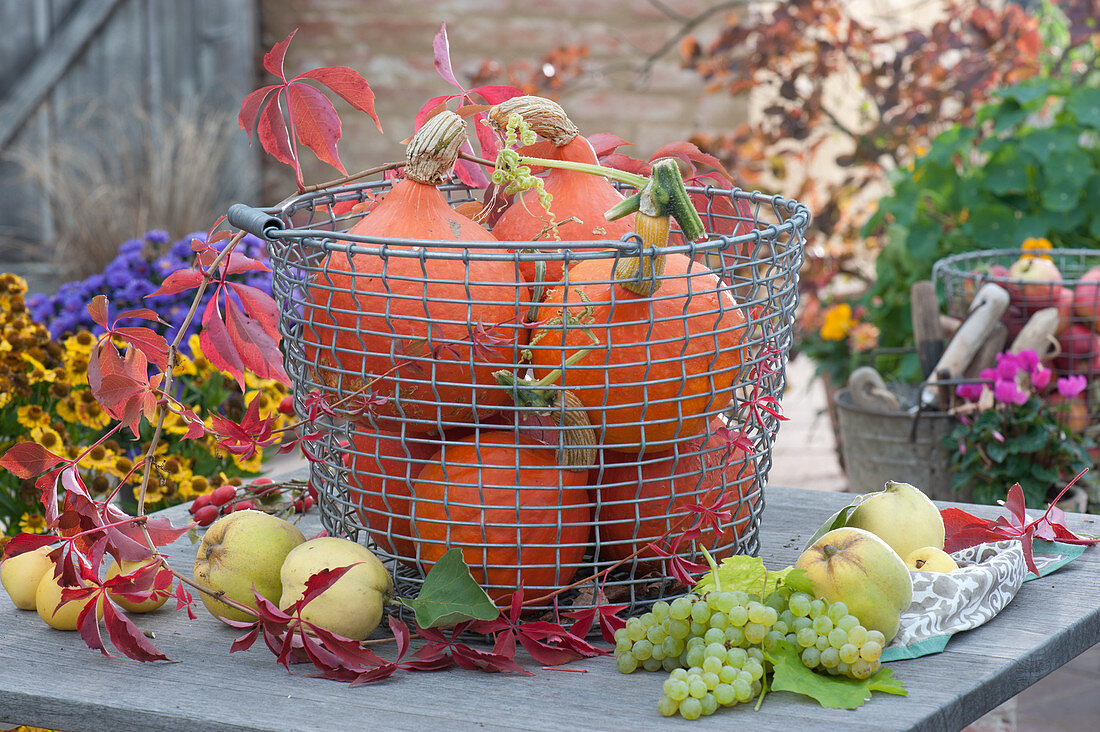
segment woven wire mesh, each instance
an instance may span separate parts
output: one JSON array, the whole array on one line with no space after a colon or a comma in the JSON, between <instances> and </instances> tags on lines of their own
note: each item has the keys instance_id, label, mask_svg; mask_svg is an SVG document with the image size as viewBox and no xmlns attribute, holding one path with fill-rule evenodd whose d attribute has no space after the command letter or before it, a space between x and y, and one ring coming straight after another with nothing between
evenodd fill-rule
<instances>
[{"instance_id":1,"label":"woven wire mesh","mask_svg":"<svg viewBox=\"0 0 1100 732\"><path fill-rule=\"evenodd\" d=\"M1048 308L1057 308L1059 324L1056 337L1040 355L1051 365L1055 377L1084 376L1088 383L1078 405L1068 407L1070 417L1075 409L1080 413L1067 423L1094 442L1100 440L1100 283L1100 250L1078 249L1057 249L1029 252L1050 259L1058 273L1045 279L1040 271L1034 276L1025 278L1010 269L1025 253L1018 249L1000 249L963 253L938 260L933 267L934 283L944 302L948 314L957 318L965 318L975 293L986 283L998 284L1010 294L1010 304L1000 320L1006 325L1009 346L1036 312Z\"/></svg>"},{"instance_id":2,"label":"woven wire mesh","mask_svg":"<svg viewBox=\"0 0 1100 732\"><path fill-rule=\"evenodd\" d=\"M627 559L602 582L607 599L634 607L682 592L649 544L700 523L697 508L727 498L718 531L705 525L696 543L661 543L662 549L699 563L701 545L717 555L758 553L763 496L779 419L766 408L783 393L809 211L797 202L758 193L694 187L706 229L737 232L686 243L675 227L659 289L646 298L617 287L612 265L624 259L653 256L636 236L619 241L571 242L420 241L358 236L346 233L362 212L336 213L385 192L389 182L381 181L300 195L275 211L263 233L268 238L286 367L293 381L296 411L310 419L311 439L305 444L323 523L329 533L365 540L392 563L398 592L412 594L445 549L459 546L475 578L497 599L522 586L530 600ZM581 429L566 388L582 402L596 433L596 463L586 470L563 468L561 452ZM519 274L524 260L562 265L560 278L543 282L547 300L557 297L561 307L551 312ZM593 606L591 587L561 596L557 605ZM507 382L540 379L538 406ZM456 184L443 189L453 205L474 199L475 192ZM501 385L492 374L499 370L511 378ZM583 263L604 275L581 275Z\"/></svg>"}]
</instances>

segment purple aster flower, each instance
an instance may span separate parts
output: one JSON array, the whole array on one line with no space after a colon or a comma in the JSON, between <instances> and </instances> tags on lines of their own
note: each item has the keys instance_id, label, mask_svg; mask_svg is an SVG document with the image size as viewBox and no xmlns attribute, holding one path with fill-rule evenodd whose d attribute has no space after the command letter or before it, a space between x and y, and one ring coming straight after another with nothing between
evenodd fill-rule
<instances>
[{"instance_id":1,"label":"purple aster flower","mask_svg":"<svg viewBox=\"0 0 1100 732\"><path fill-rule=\"evenodd\" d=\"M197 238L205 240L205 235L191 235L173 243L170 249L170 253L181 260L185 261L189 261L194 257L194 252L191 247L191 242L192 238Z\"/></svg>"},{"instance_id":2,"label":"purple aster flower","mask_svg":"<svg viewBox=\"0 0 1100 732\"><path fill-rule=\"evenodd\" d=\"M110 290L115 290L124 286L133 278L129 270L128 263L121 257L117 257L108 266L105 273L104 283Z\"/></svg>"},{"instance_id":3,"label":"purple aster flower","mask_svg":"<svg viewBox=\"0 0 1100 732\"><path fill-rule=\"evenodd\" d=\"M128 255L139 254L144 250L146 244L144 240L138 239L130 239L119 246L119 253Z\"/></svg>"},{"instance_id":4,"label":"purple aster flower","mask_svg":"<svg viewBox=\"0 0 1100 732\"><path fill-rule=\"evenodd\" d=\"M1084 390L1087 385L1087 380L1085 376L1081 375L1071 375L1073 376L1062 377L1057 380L1056 386L1058 393L1067 398L1072 398L1077 396Z\"/></svg>"},{"instance_id":5,"label":"purple aster flower","mask_svg":"<svg viewBox=\"0 0 1100 732\"><path fill-rule=\"evenodd\" d=\"M170 236L166 231L160 230L149 230L144 236L145 240L150 243L156 245L165 244L170 241Z\"/></svg>"},{"instance_id":6,"label":"purple aster flower","mask_svg":"<svg viewBox=\"0 0 1100 732\"><path fill-rule=\"evenodd\" d=\"M162 278L166 277L176 271L185 268L185 265L177 258L169 254L165 254L154 260L153 267L157 274Z\"/></svg>"},{"instance_id":7,"label":"purple aster flower","mask_svg":"<svg viewBox=\"0 0 1100 732\"><path fill-rule=\"evenodd\" d=\"M1028 395L1023 391L1019 389L1015 381L1003 380L997 380L994 386L994 396L998 401L1020 405L1024 404L1028 400Z\"/></svg>"}]
</instances>

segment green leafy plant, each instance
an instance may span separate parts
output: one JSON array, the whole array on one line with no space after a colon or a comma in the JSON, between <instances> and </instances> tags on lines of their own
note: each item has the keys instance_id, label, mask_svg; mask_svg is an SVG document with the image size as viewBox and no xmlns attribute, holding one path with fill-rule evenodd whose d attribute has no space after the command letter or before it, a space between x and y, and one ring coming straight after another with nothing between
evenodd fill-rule
<instances>
[{"instance_id":1,"label":"green leafy plant","mask_svg":"<svg viewBox=\"0 0 1100 732\"><path fill-rule=\"evenodd\" d=\"M1040 364L1034 350L1018 354L1003 353L999 356L997 368L984 370L980 376L986 383L962 384L957 389L958 395L977 408L976 414L961 414L959 423L943 441L951 449L952 488L956 491L970 490L974 502L993 504L1004 496L1006 487L1018 483L1022 486L1027 503L1031 505L1045 505L1069 479L1092 464L1087 451L1089 445L1082 436L1066 427L1066 416L1042 394L1051 381L1051 372ZM1074 398L1084 387L1084 377L1058 378L1055 389L1064 398Z\"/></svg>"},{"instance_id":2,"label":"green leafy plant","mask_svg":"<svg viewBox=\"0 0 1100 732\"><path fill-rule=\"evenodd\" d=\"M978 109L974 125L957 125L937 136L926 154L894 179L894 193L883 200L863 231L867 234L881 233L887 240L876 261L876 279L864 298L873 321L883 334L882 346L911 346L912 331L909 301L911 283L930 277L934 261L950 255L973 250L1017 247L1028 238L1045 239L1058 248L1094 248L1100 245L1100 85L1094 77L1079 78L1037 78L999 91L993 101ZM879 369L907 381L919 377L916 354L878 364Z\"/></svg>"}]
</instances>

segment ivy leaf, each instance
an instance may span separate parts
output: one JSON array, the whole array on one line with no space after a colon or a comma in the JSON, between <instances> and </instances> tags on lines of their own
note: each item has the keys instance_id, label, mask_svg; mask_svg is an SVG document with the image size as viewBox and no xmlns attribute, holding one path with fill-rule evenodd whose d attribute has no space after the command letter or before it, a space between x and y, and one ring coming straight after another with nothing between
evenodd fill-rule
<instances>
[{"instance_id":1,"label":"ivy leaf","mask_svg":"<svg viewBox=\"0 0 1100 732\"><path fill-rule=\"evenodd\" d=\"M404 604L414 610L417 624L422 629L452 625L469 620L489 621L498 617L500 612L486 593L474 579L459 549L450 549L439 559L428 573L417 598L399 600Z\"/></svg>"},{"instance_id":2,"label":"ivy leaf","mask_svg":"<svg viewBox=\"0 0 1100 732\"><path fill-rule=\"evenodd\" d=\"M819 674L806 667L801 661L798 652L784 640L769 651L764 651L765 658L773 664L773 676L770 687L772 691L786 691L812 697L823 707L837 709L856 709L871 698L873 691L906 696L908 692L900 681L894 678L892 669L883 668L868 678L863 680Z\"/></svg>"}]
</instances>

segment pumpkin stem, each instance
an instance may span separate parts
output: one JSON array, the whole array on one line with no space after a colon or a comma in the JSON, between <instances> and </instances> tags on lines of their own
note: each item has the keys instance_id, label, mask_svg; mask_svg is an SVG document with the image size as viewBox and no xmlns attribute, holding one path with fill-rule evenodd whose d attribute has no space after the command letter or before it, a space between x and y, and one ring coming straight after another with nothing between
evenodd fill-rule
<instances>
[{"instance_id":1,"label":"pumpkin stem","mask_svg":"<svg viewBox=\"0 0 1100 732\"><path fill-rule=\"evenodd\" d=\"M562 107L549 99L536 96L521 96L511 98L492 107L488 113L489 120L500 129L505 129L512 114L517 114L526 122L529 129L548 140L557 147L563 147L573 140L579 133L577 126L571 121Z\"/></svg>"},{"instance_id":2,"label":"pumpkin stem","mask_svg":"<svg viewBox=\"0 0 1100 732\"><path fill-rule=\"evenodd\" d=\"M465 122L459 115L448 110L444 110L430 119L414 135L406 148L406 178L419 183L436 186L447 181L458 158L460 146L468 139Z\"/></svg>"},{"instance_id":3,"label":"pumpkin stem","mask_svg":"<svg viewBox=\"0 0 1100 732\"><path fill-rule=\"evenodd\" d=\"M689 241L699 239L705 232L702 222L686 190L677 161L671 158L663 158L653 163L652 175L637 196L637 214L635 220L635 231L641 239L643 247L655 250L655 254L641 254L637 257L620 259L615 268L615 277L625 289L643 296L650 296L659 289L664 271L665 256L661 251L668 243L670 231L670 217L674 217ZM620 204L604 215L609 221L630 212Z\"/></svg>"},{"instance_id":4,"label":"pumpkin stem","mask_svg":"<svg viewBox=\"0 0 1100 732\"><path fill-rule=\"evenodd\" d=\"M505 368L492 373L498 383L511 388L513 401L516 406L531 409L538 413L549 415L559 429L560 441L558 455L559 464L569 470L583 471L595 464L597 439L584 406L576 395L569 391L545 389L540 382L517 378L514 373Z\"/></svg>"}]
</instances>

